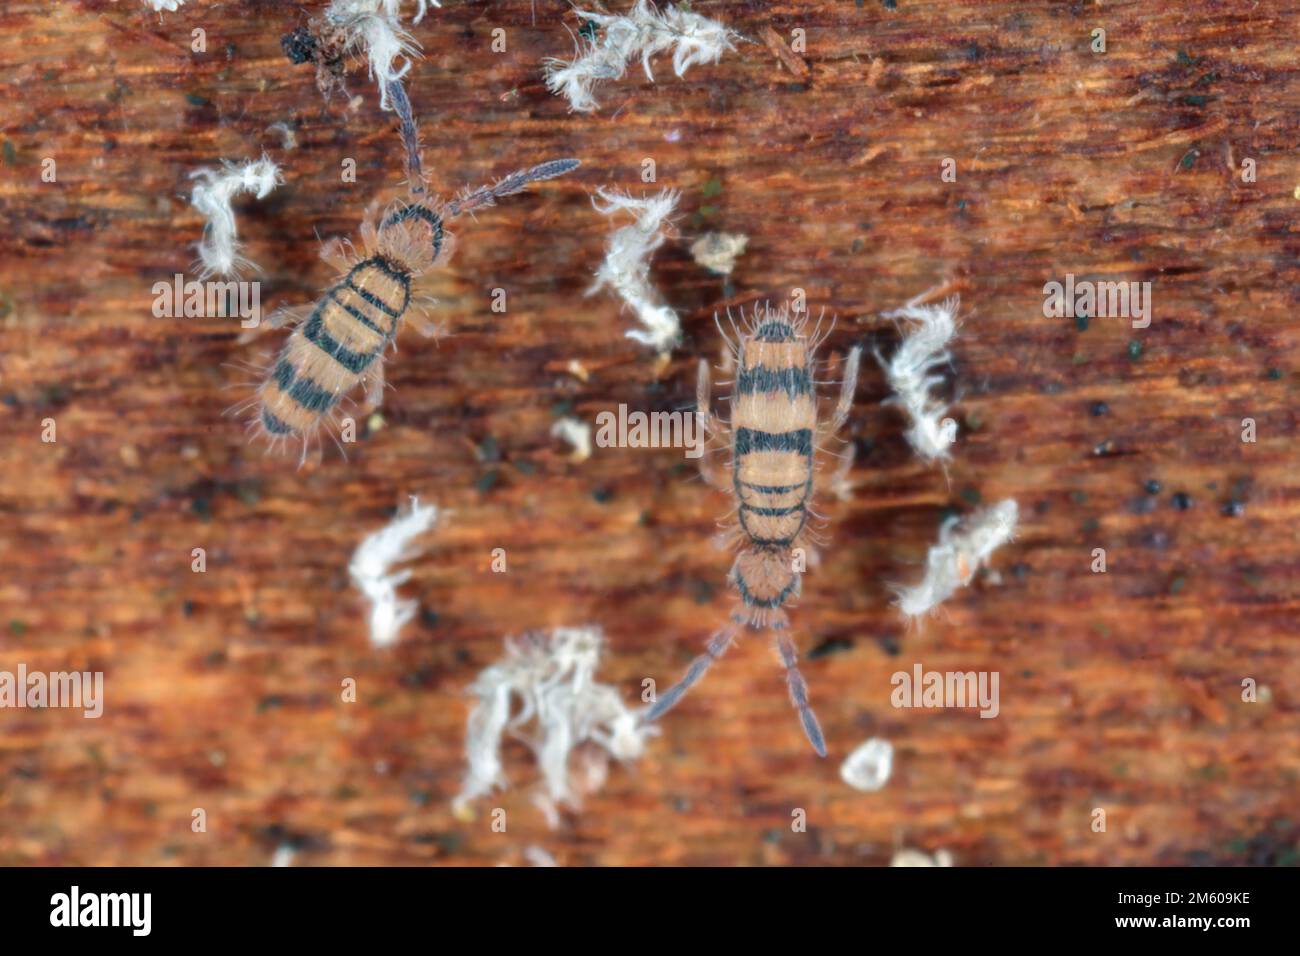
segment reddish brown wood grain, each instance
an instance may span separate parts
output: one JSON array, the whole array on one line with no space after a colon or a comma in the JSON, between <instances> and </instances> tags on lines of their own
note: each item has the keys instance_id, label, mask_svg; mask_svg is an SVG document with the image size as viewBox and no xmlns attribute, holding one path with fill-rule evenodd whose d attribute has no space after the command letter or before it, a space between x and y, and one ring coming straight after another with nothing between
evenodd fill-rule
<instances>
[{"instance_id":1,"label":"reddish brown wood grain","mask_svg":"<svg viewBox=\"0 0 1300 956\"><path fill-rule=\"evenodd\" d=\"M716 65L607 84L600 114L572 115L540 85L541 59L571 50L564 5L449 2L414 29L426 52L409 76L434 188L445 194L551 157L580 156L584 168L459 224L457 258L427 285L451 334L435 344L408 331L390 365L384 427L313 468L265 457L222 412L247 393L229 362L254 360L280 337L241 347L233 319L155 319L150 287L189 267L202 223L187 203L193 169L267 152L285 167L287 185L237 213L268 306L305 303L331 280L316 239L355 234L368 202L398 189L403 172L393 124L361 66L347 80L360 105L320 98L309 68L289 65L278 39L317 10L270 2L193 2L160 18L135 2L11 2L0 15L0 522L0 667L105 670L106 715L0 710L0 864L264 864L286 842L310 865L521 862L525 846L545 846L562 864L881 864L900 845L952 851L957 864L1295 863L1297 837L1297 361L1297 15L1288 3L696 3L754 40ZM852 500L824 503L833 540L793 616L813 697L833 754L821 762L808 751L766 642L739 645L665 721L663 737L554 832L528 802L534 771L522 747L509 749L508 833L453 818L469 683L513 632L562 624L599 623L610 637L603 675L633 700L645 676L672 681L725 613L728 558L710 540L730 504L701 484L679 451L602 449L579 465L548 434L557 413L686 407L697 357L718 355L715 310L803 290L840 320L827 351L893 346L895 330L877 315L946 280L961 288L966 318L955 352L961 435L947 476L910 455L878 369L868 362L850 429L860 448ZM639 189L643 158L655 159L659 186L683 190L679 237L656 257L654 279L683 316L685 341L664 367L624 335L632 320L607 296L584 297L610 227L587 200L597 186ZM410 493L451 510L406 589L425 610L395 650L376 654L345 570L352 548ZM1009 496L1021 502L1022 534L938 619L909 634L890 605L889 583L915 576L944 514ZM1042 318L1042 284L1066 274L1153 282L1152 326ZM920 661L928 668L999 671L1001 716L892 709L889 676ZM872 734L895 743L895 775L880 793L858 794L838 779L839 760ZM696 267L685 249L710 228L751 238L729 282ZM763 39L805 29L807 77L793 77ZM1245 677L1269 691L1255 704L1240 701ZM489 573L494 547L508 549L509 573ZM357 678L359 702L339 701L342 678ZM492 289L508 290L508 313L489 311ZM1095 547L1107 549L1109 573L1090 573ZM207 549L207 573L190 572L193 547ZM193 808L207 810L208 833L190 832ZM791 833L792 809L807 810L808 833ZM490 52L493 28L507 30L507 53ZM357 160L357 183L339 182L345 157ZM207 53L189 51L194 27L206 30ZM57 444L40 442L44 418L57 421ZM57 183L41 182L42 159L57 161ZM1107 809L1107 833L1090 830L1095 807ZM1257 443L1239 440L1245 417L1257 422ZM957 182L940 181L943 159L957 161ZM1095 27L1106 29L1106 53L1089 49Z\"/></svg>"}]
</instances>

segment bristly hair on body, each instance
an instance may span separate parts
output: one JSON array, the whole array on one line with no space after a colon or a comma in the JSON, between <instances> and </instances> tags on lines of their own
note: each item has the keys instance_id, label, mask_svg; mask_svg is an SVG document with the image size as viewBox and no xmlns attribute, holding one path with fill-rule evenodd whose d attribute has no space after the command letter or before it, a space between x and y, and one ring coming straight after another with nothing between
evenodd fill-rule
<instances>
[{"instance_id":1,"label":"bristly hair on body","mask_svg":"<svg viewBox=\"0 0 1300 956\"><path fill-rule=\"evenodd\" d=\"M820 756L826 756L825 739L809 702L806 684L798 668L786 610L800 596L802 572L815 560L813 524L819 519L811 504L820 485L817 455L844 424L850 414L860 361L860 348L852 348L843 364L839 399L829 419L817 420L815 353L830 332L820 320L810 332L806 313L792 318L787 307L774 312L767 304L739 322L726 313L734 337L729 337L715 316L735 365L730 421L724 423L711 414L709 363L700 361L697 383L697 408L707 435L724 438L731 451L730 475L719 473L706 455L699 460L705 482L733 497L736 520L729 539L738 551L728 578L738 596L728 622L715 632L682 679L654 702L646 720L656 720L674 706L743 631L771 631L786 677L790 697L809 741ZM849 445L829 485L840 483L853 460Z\"/></svg>"},{"instance_id":2,"label":"bristly hair on body","mask_svg":"<svg viewBox=\"0 0 1300 956\"><path fill-rule=\"evenodd\" d=\"M445 225L452 217L493 204L498 198L520 192L531 183L566 174L579 166L577 159L550 161L509 175L489 186L478 188L448 202L417 194L413 183L411 199L394 203L376 221L373 204L360 230L366 257L359 260L331 257L344 274L312 306L275 312L267 323L272 329L292 324L292 332L258 390L254 403L259 413L249 426L276 447L296 438L304 442L300 466L319 428L332 421L332 413L357 385L365 384L367 404L375 408L383 402L385 358L405 321L412 321L425 336L436 336L438 329L412 312L414 281L449 257L454 242Z\"/></svg>"}]
</instances>

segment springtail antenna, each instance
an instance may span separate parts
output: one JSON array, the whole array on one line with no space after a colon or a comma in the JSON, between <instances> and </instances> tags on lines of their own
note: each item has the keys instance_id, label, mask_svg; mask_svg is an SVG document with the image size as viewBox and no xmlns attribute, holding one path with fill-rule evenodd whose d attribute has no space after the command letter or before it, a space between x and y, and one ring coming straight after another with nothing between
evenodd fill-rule
<instances>
[{"instance_id":1,"label":"springtail antenna","mask_svg":"<svg viewBox=\"0 0 1300 956\"><path fill-rule=\"evenodd\" d=\"M399 79L393 79L387 82L388 97L400 119L400 133L406 154L406 166L409 190L412 196L422 196L425 191L419 141L419 133L410 102Z\"/></svg>"},{"instance_id":2,"label":"springtail antenna","mask_svg":"<svg viewBox=\"0 0 1300 956\"><path fill-rule=\"evenodd\" d=\"M520 192L531 183L554 178L567 174L580 166L580 160L567 158L545 162L525 170L516 171L489 186L484 186L446 204L443 215L448 219L462 213L493 204L498 198Z\"/></svg>"}]
</instances>

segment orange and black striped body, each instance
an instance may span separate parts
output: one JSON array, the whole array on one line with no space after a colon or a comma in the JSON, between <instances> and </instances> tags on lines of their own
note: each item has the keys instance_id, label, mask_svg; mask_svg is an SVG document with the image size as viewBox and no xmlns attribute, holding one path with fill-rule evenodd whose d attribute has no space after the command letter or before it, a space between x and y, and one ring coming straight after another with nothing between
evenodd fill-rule
<instances>
[{"instance_id":1,"label":"orange and black striped body","mask_svg":"<svg viewBox=\"0 0 1300 956\"><path fill-rule=\"evenodd\" d=\"M817 407L809 343L784 317L773 316L740 342L739 368L732 400L733 484L738 503L739 528L750 545L737 559L731 577L749 608L777 609L798 593L799 578L789 557L808 521L813 482Z\"/></svg>"},{"instance_id":2,"label":"orange and black striped body","mask_svg":"<svg viewBox=\"0 0 1300 956\"><path fill-rule=\"evenodd\" d=\"M375 363L383 361L383 352L394 339L411 297L411 275L384 255L376 255L355 265L340 281L328 290L303 323L295 329L272 371L259 390L262 426L270 436L307 436L347 393L353 389Z\"/></svg>"},{"instance_id":3,"label":"orange and black striped body","mask_svg":"<svg viewBox=\"0 0 1300 956\"><path fill-rule=\"evenodd\" d=\"M736 500L735 541L741 546L728 577L740 595L727 623L712 635L704 653L695 658L684 676L653 703L645 719L652 722L671 709L723 654L737 636L744 631L770 631L784 668L791 700L810 743L819 755L826 756L825 738L809 702L806 684L798 668L796 646L788 632L789 618L785 607L799 595L801 573L807 565L804 542L816 536L809 524L815 477L815 460L822 439L842 427L850 412L860 359L860 348L851 349L844 367L839 400L828 422L818 423L813 357L823 337L816 328L811 337L805 334L806 318L791 322L787 308L775 313L766 306L756 311L731 351L738 367L731 402L732 473L729 481L701 458L701 475L714 487L732 492ZM709 430L717 433L709 406L709 364L701 360L697 382L697 409ZM841 480L853 458L845 455L837 475Z\"/></svg>"}]
</instances>

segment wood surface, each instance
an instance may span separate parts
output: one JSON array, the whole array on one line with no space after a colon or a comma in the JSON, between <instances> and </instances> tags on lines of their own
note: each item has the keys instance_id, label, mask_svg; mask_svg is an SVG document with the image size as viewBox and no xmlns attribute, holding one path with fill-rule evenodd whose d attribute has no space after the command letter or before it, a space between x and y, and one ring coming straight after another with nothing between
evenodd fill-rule
<instances>
[{"instance_id":1,"label":"wood surface","mask_svg":"<svg viewBox=\"0 0 1300 956\"><path fill-rule=\"evenodd\" d=\"M1293 46L1300 19L1292 3L696 2L754 41L677 79L668 58L602 88L599 114L573 115L540 84L542 58L572 51L567 4L449 0L413 28L425 52L407 77L433 189L445 195L549 158L579 156L582 169L456 224L457 256L425 285L449 334L434 343L407 329L390 364L382 427L309 467L264 454L223 411L249 393L233 363L259 361L283 333L241 345L235 319L153 317L151 286L190 269L202 222L188 202L192 170L269 153L287 179L268 199L235 204L266 307L308 303L332 280L317 239L355 237L367 205L402 189L401 149L362 63L328 103L279 42L323 5L198 0L160 17L136 2L10 0L0 12L0 668L104 670L106 713L0 711L0 864L265 864L284 846L298 865L523 864L526 847L544 847L560 864L886 864L898 847L950 851L956 864L1295 864L1300 836L1296 418L1300 72ZM877 366L868 360L848 429L859 450L850 500L823 502L831 541L792 618L831 755L819 761L804 741L767 640L744 641L671 713L643 761L612 769L605 787L552 831L530 801L536 770L522 745L505 750L513 786L461 821L448 806L461 778L467 684L500 655L503 636L555 625L599 624L609 639L600 676L634 701L644 677L673 681L728 611L727 556L711 542L731 503L702 484L680 450L600 449L580 464L549 433L557 415L688 407L698 358L720 355L714 311L806 290L810 308L839 316L823 356L895 345L898 331L880 313L944 282L962 294L963 320L950 381L962 430L946 475L911 454ZM665 364L624 335L634 320L607 294L584 297L611 226L589 203L597 186L640 190L643 158L682 196L675 237L655 256L654 281L683 316L684 340ZM394 650L373 651L346 567L353 547L411 493L449 510L403 589L422 609ZM891 605L890 583L915 579L943 517L1012 496L1021 504L1021 534L937 619L909 632ZM1152 325L1043 318L1043 284L1067 275L1152 282ZM1001 674L1001 715L891 708L890 674L914 665ZM855 792L837 774L844 755L871 735L895 744L893 779L878 793ZM750 237L729 281L696 266L686 249L711 228ZM490 831L491 807L508 810L507 833ZM509 573L490 573L495 547L507 549ZM344 677L358 680L358 702L339 700ZM492 289L507 289L507 313L490 311ZM207 573L190 571L194 547L207 549ZM357 183L339 181L344 158L357 160ZM193 28L206 30L207 53L190 52ZM192 809L206 809L207 833L191 832ZM1256 680L1261 699L1242 702L1242 679ZM1242 443L1242 419L1255 419L1259 441ZM57 182L41 182L42 159L57 161ZM1107 810L1107 832L1092 832L1093 808ZM57 443L40 441L45 418L57 421Z\"/></svg>"}]
</instances>

